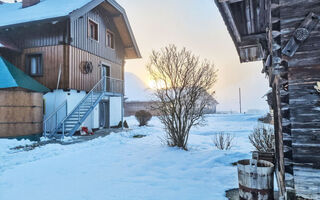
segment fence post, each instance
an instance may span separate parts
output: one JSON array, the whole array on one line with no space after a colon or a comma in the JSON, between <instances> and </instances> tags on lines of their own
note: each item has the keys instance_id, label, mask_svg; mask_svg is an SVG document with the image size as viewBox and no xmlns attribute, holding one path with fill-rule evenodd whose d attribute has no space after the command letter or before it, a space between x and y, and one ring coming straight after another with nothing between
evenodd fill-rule
<instances>
[{"instance_id":1,"label":"fence post","mask_svg":"<svg viewBox=\"0 0 320 200\"><path fill-rule=\"evenodd\" d=\"M92 90L91 97L91 107L93 104L93 92Z\"/></svg>"},{"instance_id":2,"label":"fence post","mask_svg":"<svg viewBox=\"0 0 320 200\"><path fill-rule=\"evenodd\" d=\"M65 123L63 123L62 128L62 139L64 139L65 133Z\"/></svg>"},{"instance_id":3,"label":"fence post","mask_svg":"<svg viewBox=\"0 0 320 200\"><path fill-rule=\"evenodd\" d=\"M46 126L47 126L45 121L44 126L44 137L47 137L46 130Z\"/></svg>"},{"instance_id":4,"label":"fence post","mask_svg":"<svg viewBox=\"0 0 320 200\"><path fill-rule=\"evenodd\" d=\"M55 114L55 127L57 127L58 123L58 117L56 112Z\"/></svg>"},{"instance_id":5,"label":"fence post","mask_svg":"<svg viewBox=\"0 0 320 200\"><path fill-rule=\"evenodd\" d=\"M122 93L121 98L121 120L122 130L124 127L124 96Z\"/></svg>"}]
</instances>

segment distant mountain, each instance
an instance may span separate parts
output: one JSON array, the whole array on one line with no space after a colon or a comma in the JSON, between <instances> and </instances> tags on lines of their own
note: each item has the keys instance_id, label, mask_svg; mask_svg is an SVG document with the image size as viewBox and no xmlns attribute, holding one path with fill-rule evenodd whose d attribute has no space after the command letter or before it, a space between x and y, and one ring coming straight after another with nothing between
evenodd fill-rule
<instances>
[{"instance_id":1,"label":"distant mountain","mask_svg":"<svg viewBox=\"0 0 320 200\"><path fill-rule=\"evenodd\" d=\"M151 100L152 96L152 92L151 91L144 83L141 79L134 74L129 72L126 72L125 75L125 98L127 98L127 101L147 101Z\"/></svg>"}]
</instances>

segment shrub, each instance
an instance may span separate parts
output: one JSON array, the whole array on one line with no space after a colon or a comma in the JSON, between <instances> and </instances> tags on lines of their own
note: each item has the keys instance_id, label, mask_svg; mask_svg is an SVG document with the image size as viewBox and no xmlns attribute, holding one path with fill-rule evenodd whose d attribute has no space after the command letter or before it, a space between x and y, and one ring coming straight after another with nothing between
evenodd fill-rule
<instances>
[{"instance_id":1,"label":"shrub","mask_svg":"<svg viewBox=\"0 0 320 200\"><path fill-rule=\"evenodd\" d=\"M223 133L219 133L215 135L213 139L213 142L216 148L218 148L220 150L230 150L232 147L232 142L234 138L235 137L230 134Z\"/></svg>"},{"instance_id":2,"label":"shrub","mask_svg":"<svg viewBox=\"0 0 320 200\"><path fill-rule=\"evenodd\" d=\"M248 136L251 143L256 149L257 151L262 152L274 152L275 148L275 140L274 131L271 127L267 127L263 125L258 125L254 130L252 134Z\"/></svg>"},{"instance_id":3,"label":"shrub","mask_svg":"<svg viewBox=\"0 0 320 200\"><path fill-rule=\"evenodd\" d=\"M152 118L152 114L150 112L143 110L139 110L141 111L137 111L135 114L135 116L138 122L139 122L139 126L146 126L151 119Z\"/></svg>"}]
</instances>

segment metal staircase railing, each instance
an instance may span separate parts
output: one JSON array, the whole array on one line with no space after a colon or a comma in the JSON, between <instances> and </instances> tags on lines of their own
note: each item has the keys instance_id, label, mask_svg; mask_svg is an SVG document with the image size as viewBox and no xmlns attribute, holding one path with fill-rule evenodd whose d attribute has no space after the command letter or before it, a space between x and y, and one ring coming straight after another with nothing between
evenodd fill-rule
<instances>
[{"instance_id":1,"label":"metal staircase railing","mask_svg":"<svg viewBox=\"0 0 320 200\"><path fill-rule=\"evenodd\" d=\"M108 77L103 77L93 88L75 107L56 127L50 134L51 137L56 137L73 136L78 129L79 129L81 125L86 119L101 100L104 96L121 95L123 94L123 81L121 80Z\"/></svg>"},{"instance_id":2,"label":"metal staircase railing","mask_svg":"<svg viewBox=\"0 0 320 200\"><path fill-rule=\"evenodd\" d=\"M61 121L67 116L68 110L67 104L67 100L66 100L51 114L44 120L43 125L43 136L46 137L50 137L52 132L53 132Z\"/></svg>"}]
</instances>

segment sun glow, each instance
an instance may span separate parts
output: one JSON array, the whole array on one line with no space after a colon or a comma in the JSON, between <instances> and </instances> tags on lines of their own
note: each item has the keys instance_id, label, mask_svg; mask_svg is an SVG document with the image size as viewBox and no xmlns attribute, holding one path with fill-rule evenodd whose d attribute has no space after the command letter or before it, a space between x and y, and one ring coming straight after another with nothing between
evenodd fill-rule
<instances>
[{"instance_id":1,"label":"sun glow","mask_svg":"<svg viewBox=\"0 0 320 200\"><path fill-rule=\"evenodd\" d=\"M149 84L150 89L156 90L157 89L162 89L166 88L165 82L162 80L151 80L150 79Z\"/></svg>"}]
</instances>

